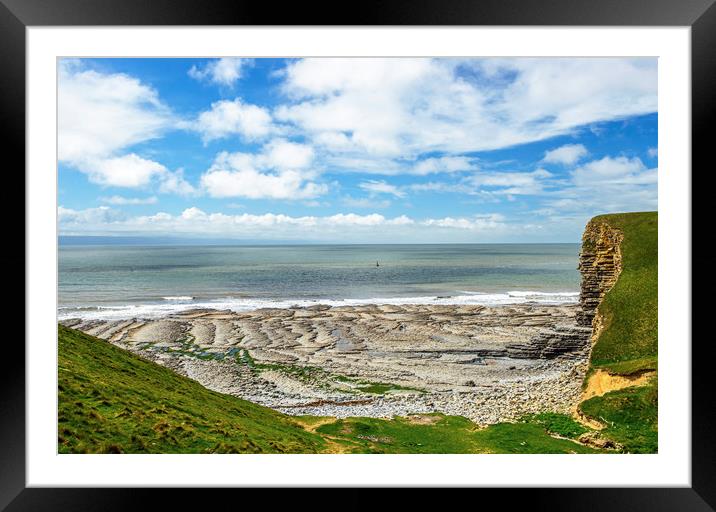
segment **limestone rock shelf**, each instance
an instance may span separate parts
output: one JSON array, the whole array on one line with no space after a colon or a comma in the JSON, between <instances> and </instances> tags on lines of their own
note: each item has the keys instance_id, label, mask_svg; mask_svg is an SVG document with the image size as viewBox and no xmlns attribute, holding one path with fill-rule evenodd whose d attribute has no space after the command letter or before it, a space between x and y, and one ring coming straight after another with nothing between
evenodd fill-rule
<instances>
[{"instance_id":1,"label":"limestone rock shelf","mask_svg":"<svg viewBox=\"0 0 716 512\"><path fill-rule=\"evenodd\" d=\"M195 310L158 319L130 319L119 321L66 320L64 324L105 339L197 380L210 389L233 394L293 414L315 414L339 416L380 416L435 411L463 415L483 424L518 418L523 413L551 410L567 412L578 399L587 358L590 329L577 325L578 304L557 306L530 304L500 307L425 305L385 305L267 309L241 313L211 310Z\"/></svg>"}]
</instances>

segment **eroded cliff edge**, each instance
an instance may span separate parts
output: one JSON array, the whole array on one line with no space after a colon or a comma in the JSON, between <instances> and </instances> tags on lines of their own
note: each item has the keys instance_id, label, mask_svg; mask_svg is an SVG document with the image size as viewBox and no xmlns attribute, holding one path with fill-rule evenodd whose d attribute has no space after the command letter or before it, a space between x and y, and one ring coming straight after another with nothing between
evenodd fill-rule
<instances>
[{"instance_id":1,"label":"eroded cliff edge","mask_svg":"<svg viewBox=\"0 0 716 512\"><path fill-rule=\"evenodd\" d=\"M578 325L591 328L590 346L594 346L600 336L604 323L599 307L605 296L616 283L622 270L622 252L621 248L624 237L623 231L612 226L602 218L597 217L588 223L583 234L578 267L582 277L580 295L581 310L576 313L576 320ZM595 396L600 396L612 391L647 383L653 372L639 372L633 375L621 375L605 370L592 368L587 374L582 399L585 400ZM630 340L624 340L625 344Z\"/></svg>"},{"instance_id":2,"label":"eroded cliff edge","mask_svg":"<svg viewBox=\"0 0 716 512\"><path fill-rule=\"evenodd\" d=\"M606 223L592 219L587 225L583 234L578 266L581 276L580 304L581 308L576 317L578 325L592 328L592 344L598 337L601 326L601 319L598 313L598 308L605 295L615 284L621 271L622 261L621 244L624 237L621 231L610 226Z\"/></svg>"},{"instance_id":3,"label":"eroded cliff edge","mask_svg":"<svg viewBox=\"0 0 716 512\"><path fill-rule=\"evenodd\" d=\"M583 388L582 399L575 412L576 418L598 432L587 433L581 441L587 444L611 443L620 451L631 453L657 453L658 446L658 212L637 212L597 216L585 228L579 266L582 277L580 300L581 311L576 315L576 321L583 326L592 328L589 364Z\"/></svg>"}]
</instances>

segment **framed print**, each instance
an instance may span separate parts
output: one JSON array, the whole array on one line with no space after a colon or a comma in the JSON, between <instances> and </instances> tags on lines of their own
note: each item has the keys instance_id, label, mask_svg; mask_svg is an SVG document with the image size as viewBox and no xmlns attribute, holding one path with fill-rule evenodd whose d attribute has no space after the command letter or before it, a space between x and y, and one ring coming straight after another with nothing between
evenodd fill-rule
<instances>
[{"instance_id":1,"label":"framed print","mask_svg":"<svg viewBox=\"0 0 716 512\"><path fill-rule=\"evenodd\" d=\"M691 248L711 230L701 202L692 199L692 167L705 165L713 111L715 8L707 1L641 6L636 2L605 5L533 2L456 4L449 10L425 1L409 11L385 4L347 20L217 2L207 11L192 2L154 3L2 1L4 78L1 89L8 151L26 172L26 347L7 344L16 364L5 373L1 504L11 510L52 508L58 498L78 509L105 494L116 508L127 508L139 495L89 487L420 486L467 487L542 487L529 500L558 509L580 500L626 508L709 510L716 503L708 382L708 336L693 336L692 319L706 317L707 299L692 298L691 278L701 256ZM706 267L698 282L708 290L712 273Z\"/></svg>"}]
</instances>

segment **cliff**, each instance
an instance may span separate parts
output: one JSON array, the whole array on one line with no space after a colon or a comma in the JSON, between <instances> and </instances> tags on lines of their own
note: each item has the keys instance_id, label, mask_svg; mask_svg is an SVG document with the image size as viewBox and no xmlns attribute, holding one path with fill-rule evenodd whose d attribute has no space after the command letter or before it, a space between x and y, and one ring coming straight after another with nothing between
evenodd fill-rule
<instances>
[{"instance_id":1,"label":"cliff","mask_svg":"<svg viewBox=\"0 0 716 512\"><path fill-rule=\"evenodd\" d=\"M580 301L582 311L576 317L580 325L593 328L592 339L591 365L614 374L626 375L645 370L655 370L657 358L658 324L657 309L658 293L658 217L656 212L603 215L594 218L586 225L579 263L582 279Z\"/></svg>"},{"instance_id":2,"label":"cliff","mask_svg":"<svg viewBox=\"0 0 716 512\"><path fill-rule=\"evenodd\" d=\"M577 409L577 418L600 432L588 434L602 441L607 440L623 451L633 453L654 453L658 451L658 393L657 366L658 344L658 212L634 213L604 215L593 218L585 227L578 267L582 276L580 299L581 310L576 318L579 325L592 329L589 367L583 390L583 398Z\"/></svg>"},{"instance_id":3,"label":"cliff","mask_svg":"<svg viewBox=\"0 0 716 512\"><path fill-rule=\"evenodd\" d=\"M597 315L598 307L605 295L616 282L620 272L622 263L621 245L623 235L621 231L595 218L588 223L583 234L578 267L582 278L581 282L580 299L581 311L577 313L577 324L586 327L591 327L594 331L592 339L593 341L597 338L600 325L600 319Z\"/></svg>"}]
</instances>

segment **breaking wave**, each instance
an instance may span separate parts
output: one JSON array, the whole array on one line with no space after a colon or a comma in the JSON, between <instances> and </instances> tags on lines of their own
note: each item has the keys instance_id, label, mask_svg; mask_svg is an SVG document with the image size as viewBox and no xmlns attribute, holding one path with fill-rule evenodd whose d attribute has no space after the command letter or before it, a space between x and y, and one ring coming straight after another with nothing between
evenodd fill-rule
<instances>
[{"instance_id":1,"label":"breaking wave","mask_svg":"<svg viewBox=\"0 0 716 512\"><path fill-rule=\"evenodd\" d=\"M110 319L145 318L156 318L174 313L196 309L230 310L236 312L242 312L265 308L279 308L308 307L317 305L340 306L383 305L477 305L494 306L533 303L549 305L572 304L577 303L580 292L566 292L512 291L501 293L460 292L454 295L328 300L320 299L276 299L236 298L232 297L210 300L197 299L191 296L180 296L162 297L163 302L105 306L69 306L57 308L59 320L74 318L105 320Z\"/></svg>"}]
</instances>

